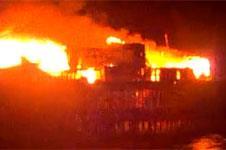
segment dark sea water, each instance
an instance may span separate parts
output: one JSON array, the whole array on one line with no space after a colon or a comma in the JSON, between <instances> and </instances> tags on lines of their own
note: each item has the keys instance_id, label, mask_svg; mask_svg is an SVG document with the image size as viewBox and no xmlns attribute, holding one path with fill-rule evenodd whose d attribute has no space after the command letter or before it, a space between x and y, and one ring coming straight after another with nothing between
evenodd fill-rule
<instances>
[{"instance_id":1,"label":"dark sea water","mask_svg":"<svg viewBox=\"0 0 226 150\"><path fill-rule=\"evenodd\" d=\"M217 150L226 149L226 136L225 136L218 134L210 134L196 138L193 139L191 143L184 145L176 145L175 148L181 149L185 149L202 150Z\"/></svg>"}]
</instances>

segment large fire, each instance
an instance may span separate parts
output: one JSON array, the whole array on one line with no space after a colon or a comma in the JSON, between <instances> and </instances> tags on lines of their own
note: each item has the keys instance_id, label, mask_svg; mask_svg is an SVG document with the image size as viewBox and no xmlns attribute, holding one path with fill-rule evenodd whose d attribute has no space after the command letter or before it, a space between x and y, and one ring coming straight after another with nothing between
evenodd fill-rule
<instances>
[{"instance_id":1,"label":"large fire","mask_svg":"<svg viewBox=\"0 0 226 150\"><path fill-rule=\"evenodd\" d=\"M1 32L0 37L0 69L21 65L23 57L29 61L29 62L37 64L38 68L51 75L58 76L63 72L70 69L68 61L68 57L65 50L67 45L70 50L72 66L77 63L77 59L80 57L85 60L89 59L80 55L86 52L92 54L92 59L99 58L101 59L97 61L90 60L83 64L84 66L77 69L72 75L75 79L86 78L89 83L93 83L99 78L105 78L100 76L98 72L103 69L105 65L112 63L116 65L118 64L112 61L118 59L120 64L124 59L128 59L128 55L120 54L114 51L114 49L108 50L102 49L115 44L138 43L146 44L140 34L131 34L128 30L124 29L116 30L109 27L98 24L88 15L80 15L79 10L82 8L72 10L70 5L67 9L67 5L60 5L62 2L52 2L48 1L47 3L39 2L28 2L19 1L8 5L2 10L0 15L1 25L1 29L9 29L19 34L32 35L44 37L48 37L49 39L34 38L33 36L26 37L22 36L12 36L11 35L4 36ZM207 58L194 55L188 55L186 54L178 55L169 49L159 49L155 47L154 49L147 48L145 51L147 67L158 69L161 68L188 68L192 69L194 74L197 79L204 77L210 77L210 63ZM151 45L157 45L153 40L146 41ZM55 39L65 44L63 45L51 40L50 39ZM91 51L90 48L97 49L97 52ZM162 74L158 71L152 75ZM100 49L105 50L102 52L98 51ZM161 79L155 78L156 82ZM176 78L180 78L179 73ZM99 55L100 53L108 56ZM121 38L115 37L116 35Z\"/></svg>"},{"instance_id":2,"label":"large fire","mask_svg":"<svg viewBox=\"0 0 226 150\"><path fill-rule=\"evenodd\" d=\"M48 39L41 39L22 37L17 37L11 36L13 37L6 36L8 37L0 37L0 67L1 69L6 68L8 68L21 65L22 61L22 57L28 60L29 62L37 64L38 68L47 73L54 76L59 76L63 71L68 70L69 70L68 58L65 50L66 46L60 44Z\"/></svg>"},{"instance_id":3,"label":"large fire","mask_svg":"<svg viewBox=\"0 0 226 150\"><path fill-rule=\"evenodd\" d=\"M194 76L195 74L196 79L200 79L203 76L207 78L210 78L211 74L210 73L210 62L208 58L197 56L192 56L184 55L182 56L174 54L174 52L172 52L164 50L158 50L158 51L150 49L148 46L145 51L146 53L147 66L154 68L188 68L192 69Z\"/></svg>"},{"instance_id":4,"label":"large fire","mask_svg":"<svg viewBox=\"0 0 226 150\"><path fill-rule=\"evenodd\" d=\"M146 66L157 69L158 68L176 68L181 69L188 68L192 69L194 75L196 79L201 79L199 78L204 77L209 80L211 76L210 71L210 62L208 58L198 56L194 55L189 55L185 53L180 53L176 50L173 50L166 47L156 48L150 48L148 44L144 42L145 46ZM106 39L106 43L109 45L113 43L121 44L125 44L125 41L119 38L111 36L110 36ZM159 70L157 70L158 77L160 74ZM160 80L157 77L156 81ZM179 78L179 75L177 75L177 78ZM153 77L154 75L155 74L151 75ZM153 80L155 79L150 79Z\"/></svg>"},{"instance_id":5,"label":"large fire","mask_svg":"<svg viewBox=\"0 0 226 150\"><path fill-rule=\"evenodd\" d=\"M23 57L31 63L37 64L38 68L47 73L53 76L59 76L63 72L70 69L67 53L65 52L66 46L63 45L48 39L44 39L30 38L22 36L2 36L0 39L0 69L8 68L21 65ZM146 65L156 70L151 73L151 81L159 81L160 72L159 68L191 68L196 79L200 79L201 77L210 78L210 63L208 59L204 57L188 55L179 55L173 51L167 50L163 48L157 49L152 49L146 45L145 51L146 59ZM85 78L89 84L93 84L97 80L102 79L101 75L101 71L93 67L89 67L86 69L82 68L82 64L80 62L77 67L77 71L73 73L69 73L66 75L72 79L78 79ZM106 43L110 45L111 43L125 44L125 41L113 36L109 36L106 40ZM177 73L177 79L180 80L180 75L181 74Z\"/></svg>"}]
</instances>

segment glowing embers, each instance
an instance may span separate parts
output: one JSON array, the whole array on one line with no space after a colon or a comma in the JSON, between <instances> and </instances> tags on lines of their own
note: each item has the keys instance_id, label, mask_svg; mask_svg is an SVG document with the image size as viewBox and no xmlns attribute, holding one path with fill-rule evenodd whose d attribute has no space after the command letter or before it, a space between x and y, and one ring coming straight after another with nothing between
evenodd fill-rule
<instances>
[{"instance_id":1,"label":"glowing embers","mask_svg":"<svg viewBox=\"0 0 226 150\"><path fill-rule=\"evenodd\" d=\"M110 36L106 39L106 43L109 45L114 44L112 43L121 44L125 44L125 41L124 41L119 38L112 36Z\"/></svg>"},{"instance_id":2,"label":"glowing embers","mask_svg":"<svg viewBox=\"0 0 226 150\"><path fill-rule=\"evenodd\" d=\"M8 68L21 65L22 61L22 57L26 59L31 63L37 64L38 68L47 73L54 76L59 76L62 72L70 69L70 67L68 63L68 58L65 50L66 46L60 44L48 39L41 39L22 37L1 37L0 40L0 69Z\"/></svg>"}]
</instances>

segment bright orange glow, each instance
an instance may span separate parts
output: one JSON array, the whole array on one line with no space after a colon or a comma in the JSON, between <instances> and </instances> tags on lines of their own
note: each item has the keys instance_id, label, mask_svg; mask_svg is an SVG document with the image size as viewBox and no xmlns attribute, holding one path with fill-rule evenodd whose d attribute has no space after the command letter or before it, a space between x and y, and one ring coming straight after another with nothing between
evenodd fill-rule
<instances>
[{"instance_id":1,"label":"bright orange glow","mask_svg":"<svg viewBox=\"0 0 226 150\"><path fill-rule=\"evenodd\" d=\"M77 69L81 69L82 67L82 62L81 58L80 58L76 67Z\"/></svg>"},{"instance_id":2,"label":"bright orange glow","mask_svg":"<svg viewBox=\"0 0 226 150\"><path fill-rule=\"evenodd\" d=\"M151 81L154 82L159 82L160 80L160 73L161 73L160 69L153 69L151 72Z\"/></svg>"},{"instance_id":3,"label":"bright orange glow","mask_svg":"<svg viewBox=\"0 0 226 150\"><path fill-rule=\"evenodd\" d=\"M151 73L151 81L155 82L156 81L155 70L152 70Z\"/></svg>"},{"instance_id":4,"label":"bright orange glow","mask_svg":"<svg viewBox=\"0 0 226 150\"><path fill-rule=\"evenodd\" d=\"M113 43L121 44L125 44L125 41L124 41L119 38L113 36L109 36L106 40L106 42L109 46L110 45Z\"/></svg>"},{"instance_id":5,"label":"bright orange glow","mask_svg":"<svg viewBox=\"0 0 226 150\"><path fill-rule=\"evenodd\" d=\"M188 60L184 61L184 66L181 66L185 68L186 67L193 69L193 72L196 78L200 78L203 74L205 77L209 77L210 75L210 63L208 59L207 58L197 57L199 56L196 56L188 58Z\"/></svg>"},{"instance_id":6,"label":"bright orange glow","mask_svg":"<svg viewBox=\"0 0 226 150\"><path fill-rule=\"evenodd\" d=\"M176 73L176 79L179 80L181 79L181 74L179 70L177 70Z\"/></svg>"},{"instance_id":7,"label":"bright orange glow","mask_svg":"<svg viewBox=\"0 0 226 150\"><path fill-rule=\"evenodd\" d=\"M158 68L156 71L156 81L160 81L160 70Z\"/></svg>"},{"instance_id":8,"label":"bright orange glow","mask_svg":"<svg viewBox=\"0 0 226 150\"><path fill-rule=\"evenodd\" d=\"M93 67L89 67L88 69L83 69L82 61L80 58L76 67L77 69L77 71L75 72L65 72L61 74L64 79L66 76L66 79L71 80L79 80L85 78L89 84L94 84L96 81L101 79L102 78L101 74L101 70L98 70Z\"/></svg>"},{"instance_id":9,"label":"bright orange glow","mask_svg":"<svg viewBox=\"0 0 226 150\"><path fill-rule=\"evenodd\" d=\"M78 70L76 75L76 79L80 79L82 77L86 78L88 83L90 84L94 84L96 80L100 79L100 71L96 70L93 68L89 68L85 70Z\"/></svg>"},{"instance_id":10,"label":"bright orange glow","mask_svg":"<svg viewBox=\"0 0 226 150\"><path fill-rule=\"evenodd\" d=\"M197 56L178 55L172 52L168 51L164 49L157 50L153 50L148 47L147 46L145 51L146 57L146 63L148 67L157 68L179 68L183 69L184 68L188 68L192 69L196 79L198 79L202 76L204 76L208 78L210 77L210 63L208 59L203 57ZM180 78L178 74L178 78Z\"/></svg>"},{"instance_id":11,"label":"bright orange glow","mask_svg":"<svg viewBox=\"0 0 226 150\"><path fill-rule=\"evenodd\" d=\"M207 149L205 150L212 149L222 149L218 146L222 143L218 141L219 139L217 138L222 138L215 135L209 135L211 136L202 137L193 141L189 146L189 148L190 148L194 150L202 150Z\"/></svg>"},{"instance_id":12,"label":"bright orange glow","mask_svg":"<svg viewBox=\"0 0 226 150\"><path fill-rule=\"evenodd\" d=\"M29 62L34 63L38 65L38 68L47 73L54 76L58 76L64 71L69 70L70 67L69 67L67 55L65 50L66 48L65 46L57 43L53 41L45 39L28 38L22 37L1 37L0 40L0 69L8 68L21 65L22 61L22 57L28 60Z\"/></svg>"}]
</instances>

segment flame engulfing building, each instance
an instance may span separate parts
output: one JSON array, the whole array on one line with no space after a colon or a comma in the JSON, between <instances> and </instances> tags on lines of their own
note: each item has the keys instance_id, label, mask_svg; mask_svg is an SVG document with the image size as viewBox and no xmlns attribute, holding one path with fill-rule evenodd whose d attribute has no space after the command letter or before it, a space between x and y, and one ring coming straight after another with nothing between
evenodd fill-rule
<instances>
[{"instance_id":1,"label":"flame engulfing building","mask_svg":"<svg viewBox=\"0 0 226 150\"><path fill-rule=\"evenodd\" d=\"M166 82L172 82L172 83L176 81L190 81L195 79L195 77L191 69L187 68L149 68L146 66L145 47L143 44L137 43L129 43L131 44L115 45L111 46L111 50L113 46L114 51L118 51L121 52L124 60L121 60L121 62L113 62L113 64L107 65L105 67L104 72L105 77L105 81L110 82L128 82L137 81Z\"/></svg>"},{"instance_id":2,"label":"flame engulfing building","mask_svg":"<svg viewBox=\"0 0 226 150\"><path fill-rule=\"evenodd\" d=\"M177 84L178 82L196 80L193 69L178 65L180 67L148 66L147 61L147 52L144 45L140 43L126 43L120 40L121 44L111 44L102 49L98 48L89 49L81 58L78 62L77 66L69 66L75 69L75 72L72 68L69 72L65 72L59 76L68 80L57 80L60 78L49 78L49 72L44 74L45 70L39 65L43 63L44 68L48 71L54 67L53 71L60 69L56 64L49 61L53 54L60 54L60 57L54 57L55 61L67 55L65 54L64 47L53 45L52 53L49 53L48 57L43 58L42 52L38 58L32 56L36 54L36 43L33 53L21 53L27 55L19 55L18 58L22 57L29 61L22 62L18 64L22 68L16 68L15 72L8 71L0 73L2 85L9 85L18 89L18 84L21 88L21 95L26 95L26 99L33 98L35 94L46 102L47 100L55 103L55 100L62 101L59 108L68 104L67 99L72 100L69 109L73 108L72 113L77 117L72 121L70 116L70 123L73 122L73 131L76 130L85 135L89 134L96 135L104 135L108 136L127 133L158 133L159 129L154 125L160 124L166 128L161 127L161 132L166 131L172 127L174 123L165 124L163 121L171 119L175 120L178 119L178 128L186 124L187 119L182 125L181 119L174 115L174 110L184 109L188 105L176 105L181 103L181 99L190 98L191 94L198 98L199 94L207 93L202 86L191 84ZM201 69L197 66L198 59L194 59L195 61L188 61L194 69ZM79 80L83 81L85 78L89 84L93 84L97 80L104 81L88 87L86 83L75 81ZM203 91L192 93L190 89L197 87ZM67 70L67 62L64 58L63 64L63 69ZM45 42L43 48L47 48ZM30 45L25 42L25 46ZM22 48L19 52L24 52ZM62 110L58 112L62 115ZM15 77L13 81L11 77ZM201 67L204 65L201 62ZM19 76L14 76L15 73ZM64 111L67 113L71 111ZM181 62L186 65L188 64ZM25 72L26 76L23 75Z\"/></svg>"},{"instance_id":3,"label":"flame engulfing building","mask_svg":"<svg viewBox=\"0 0 226 150\"><path fill-rule=\"evenodd\" d=\"M15 66L21 65L21 57L23 57L31 63L37 64L38 68L52 76L59 76L68 79L80 79L85 78L89 83L93 83L97 80L112 82L117 82L148 81L155 82L178 81L195 79L204 79L210 77L210 64L208 59L198 56L194 56L174 55L173 52L167 51L163 48L159 49L157 48L153 50L145 44L141 43L127 43L123 40L111 36L107 38L105 47L99 48L87 48L78 54L78 64L73 66L74 62L70 61L71 67L69 64L69 59L66 52L66 46L50 40L42 39L31 39L26 37L20 36L13 37L9 36L0 39L0 45L5 50L1 51L2 57L0 64L0 69L9 68ZM69 72L63 72L67 70Z\"/></svg>"},{"instance_id":4,"label":"flame engulfing building","mask_svg":"<svg viewBox=\"0 0 226 150\"><path fill-rule=\"evenodd\" d=\"M175 83L179 81L191 81L197 79L202 79L207 80L210 76L210 68L208 59L196 56L176 57L171 56L167 59L170 56L165 56L160 53L160 56L155 50L153 53L148 51L145 45L140 43L126 43L121 40L117 40L117 43L109 43L112 41L107 40L108 45L104 48L94 48L86 50L81 55L81 59L80 59L76 68L76 72L71 74L65 73L70 79L77 79L86 78L89 83L93 83L97 80L109 82L137 82L141 81L156 82L164 82ZM115 39L109 38L113 41Z\"/></svg>"}]
</instances>

